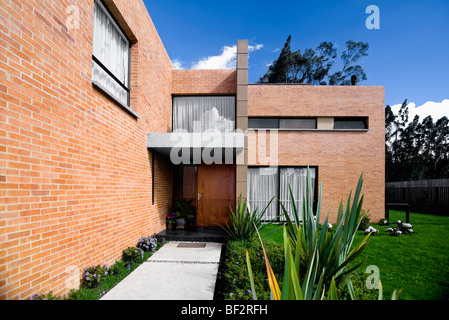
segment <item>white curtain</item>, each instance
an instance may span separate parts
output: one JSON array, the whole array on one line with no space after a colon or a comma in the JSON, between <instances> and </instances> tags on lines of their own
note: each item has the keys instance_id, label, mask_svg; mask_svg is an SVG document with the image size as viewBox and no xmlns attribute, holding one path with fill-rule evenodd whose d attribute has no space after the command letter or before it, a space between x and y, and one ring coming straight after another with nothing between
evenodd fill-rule
<instances>
[{"instance_id":1,"label":"white curtain","mask_svg":"<svg viewBox=\"0 0 449 320\"><path fill-rule=\"evenodd\" d=\"M289 188L291 189L297 210L302 220L302 210L303 202L306 196L307 172L307 168L280 168L280 175L279 179L280 189L280 201L288 213L290 218L293 218L292 204L291 204ZM315 168L309 168L311 184L311 188L309 191L309 204L313 207L315 179ZM281 221L286 221L285 217L281 216Z\"/></svg>"},{"instance_id":2,"label":"white curtain","mask_svg":"<svg viewBox=\"0 0 449 320\"><path fill-rule=\"evenodd\" d=\"M231 132L235 130L235 97L202 97L197 96L193 97L173 97L173 130L183 129L189 132L204 132L209 129L215 129L221 132Z\"/></svg>"},{"instance_id":3,"label":"white curtain","mask_svg":"<svg viewBox=\"0 0 449 320\"><path fill-rule=\"evenodd\" d=\"M247 201L252 209L257 207L259 213L264 209L272 198L275 197L266 211L263 220L271 220L278 216L278 195L279 191L278 182L278 168L254 168L248 167L247 180Z\"/></svg>"},{"instance_id":4,"label":"white curtain","mask_svg":"<svg viewBox=\"0 0 449 320\"><path fill-rule=\"evenodd\" d=\"M101 3L96 0L94 3L94 21L93 44L93 54L109 72L110 72L127 88L129 88L129 42ZM92 68L92 79L94 83L98 85L113 97L128 106L128 92L115 81L100 65L93 61Z\"/></svg>"}]
</instances>

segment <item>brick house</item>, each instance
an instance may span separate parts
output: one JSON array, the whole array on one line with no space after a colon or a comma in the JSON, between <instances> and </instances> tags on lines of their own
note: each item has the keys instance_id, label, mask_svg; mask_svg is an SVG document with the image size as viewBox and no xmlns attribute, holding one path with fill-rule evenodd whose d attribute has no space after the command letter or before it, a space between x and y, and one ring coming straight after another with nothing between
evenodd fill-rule
<instances>
[{"instance_id":1,"label":"brick house","mask_svg":"<svg viewBox=\"0 0 449 320\"><path fill-rule=\"evenodd\" d=\"M0 180L0 299L26 299L35 293L66 294L70 288L79 286L79 272L86 266L113 262L120 258L123 249L134 245L139 237L160 232L166 228L166 217L174 199L192 199L197 209L197 226L209 226L226 221L228 208L241 195L254 205L262 206L271 197L286 201L286 185L303 186L306 167L310 166L316 198L317 181L323 181L323 210L335 220L339 202L355 187L360 174L364 174L365 209L369 209L373 220L381 217L384 204L384 87L248 84L248 41L238 40L236 70L174 70L142 0L80 0L74 5L56 1L2 1L0 7L0 105L1 109ZM267 220L279 214L279 203L273 203L267 213ZM296 186L293 191L300 202L305 188ZM215 129L214 134L208 136L208 129Z\"/></svg>"}]
</instances>

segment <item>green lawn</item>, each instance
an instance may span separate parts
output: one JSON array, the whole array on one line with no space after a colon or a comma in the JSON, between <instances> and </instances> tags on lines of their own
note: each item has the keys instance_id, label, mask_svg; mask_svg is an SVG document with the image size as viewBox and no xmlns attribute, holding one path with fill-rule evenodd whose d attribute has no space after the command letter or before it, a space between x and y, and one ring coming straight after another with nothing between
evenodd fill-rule
<instances>
[{"instance_id":1,"label":"green lawn","mask_svg":"<svg viewBox=\"0 0 449 320\"><path fill-rule=\"evenodd\" d=\"M379 226L376 221L370 224L379 230L379 234L372 236L368 246L359 259L367 258L360 270L365 270L368 265L376 265L379 269L384 292L384 299L390 299L394 289L403 289L399 296L400 299L429 300L449 299L449 217L414 213L410 213L410 222L414 227L414 234L408 235L401 235L396 237L384 232L389 226ZM391 210L390 215L390 222L400 220L405 221L405 213ZM282 231L280 230L266 237L268 239L283 244ZM354 241L361 240L364 235L364 231L359 231ZM273 230L278 226L267 226L261 234L266 234L269 230Z\"/></svg>"}]
</instances>

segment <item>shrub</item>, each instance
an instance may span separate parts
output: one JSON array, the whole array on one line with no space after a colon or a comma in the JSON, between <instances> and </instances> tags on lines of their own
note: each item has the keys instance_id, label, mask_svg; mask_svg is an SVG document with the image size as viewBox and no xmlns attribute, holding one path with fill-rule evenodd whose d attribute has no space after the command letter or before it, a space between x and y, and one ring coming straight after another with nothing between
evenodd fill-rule
<instances>
[{"instance_id":1,"label":"shrub","mask_svg":"<svg viewBox=\"0 0 449 320\"><path fill-rule=\"evenodd\" d=\"M362 216L363 216L360 223L358 230L367 230L365 229L369 228L370 222L370 218L368 214L369 210L367 211L362 209L361 212Z\"/></svg>"},{"instance_id":2,"label":"shrub","mask_svg":"<svg viewBox=\"0 0 449 320\"><path fill-rule=\"evenodd\" d=\"M51 290L49 293L45 294L35 294L31 296L28 300L60 300L60 298L54 295L53 294Z\"/></svg>"},{"instance_id":3,"label":"shrub","mask_svg":"<svg viewBox=\"0 0 449 320\"><path fill-rule=\"evenodd\" d=\"M105 264L103 265L99 265L88 267L85 268L82 277L81 282L81 286L87 288L92 288L96 287L100 283L102 278L107 277L109 274L109 267Z\"/></svg>"},{"instance_id":4,"label":"shrub","mask_svg":"<svg viewBox=\"0 0 449 320\"><path fill-rule=\"evenodd\" d=\"M144 252L142 249L134 247L129 247L122 251L122 260L126 262L132 262L130 263L136 262L136 263L144 261L143 260L144 256Z\"/></svg>"},{"instance_id":5,"label":"shrub","mask_svg":"<svg viewBox=\"0 0 449 320\"><path fill-rule=\"evenodd\" d=\"M252 300L252 293L248 275L248 271L246 263L246 251L248 250L250 256L253 262L252 269L255 280L255 287L259 298L269 300L270 298L270 289L267 281L266 268L264 262L262 249L259 242L239 241L231 241L227 242L225 273L224 271L225 284L224 295L226 300ZM270 259L274 272L282 279L284 264L284 252L283 245L275 243L270 241L266 241L265 248L270 253Z\"/></svg>"},{"instance_id":6,"label":"shrub","mask_svg":"<svg viewBox=\"0 0 449 320\"><path fill-rule=\"evenodd\" d=\"M378 290L368 289L366 285L367 274L360 270L355 270L353 275L351 278L353 289L357 300L374 300L378 299ZM337 289L339 300L352 300L349 290L346 283L342 283Z\"/></svg>"},{"instance_id":7,"label":"shrub","mask_svg":"<svg viewBox=\"0 0 449 320\"><path fill-rule=\"evenodd\" d=\"M235 212L230 208L229 216L229 220L230 224L226 223L226 226L222 228L228 233L231 239L236 240L246 240L251 241L256 238L256 230L262 230L266 224L262 224L262 219L266 210L273 200L274 196L267 205L262 211L258 212L258 208L250 208L245 198L242 202L242 195L240 195L237 203Z\"/></svg>"},{"instance_id":8,"label":"shrub","mask_svg":"<svg viewBox=\"0 0 449 320\"><path fill-rule=\"evenodd\" d=\"M156 250L157 246L157 240L156 238L151 236L146 236L148 237L142 237L138 239L137 248L142 250L145 252L152 252Z\"/></svg>"},{"instance_id":9,"label":"shrub","mask_svg":"<svg viewBox=\"0 0 449 320\"><path fill-rule=\"evenodd\" d=\"M397 225L395 226L397 227L385 229L385 232L391 232L391 235L394 236L398 236L402 234L411 234L414 232L413 229L413 225L398 220L396 223L392 223Z\"/></svg>"}]
</instances>

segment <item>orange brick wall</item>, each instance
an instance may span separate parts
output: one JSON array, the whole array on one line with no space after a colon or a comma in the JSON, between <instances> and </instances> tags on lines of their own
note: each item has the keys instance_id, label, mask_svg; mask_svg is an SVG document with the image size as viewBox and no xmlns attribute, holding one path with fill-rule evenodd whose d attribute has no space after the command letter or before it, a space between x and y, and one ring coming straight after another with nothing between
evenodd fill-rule
<instances>
[{"instance_id":1,"label":"orange brick wall","mask_svg":"<svg viewBox=\"0 0 449 320\"><path fill-rule=\"evenodd\" d=\"M151 155L146 146L146 133L151 132L171 132L171 95L172 65L142 0L114 0L118 10L137 40L132 46L131 81L131 108L141 117L137 120L91 85L93 0L81 0L76 2L79 9L80 27L74 30L67 27L69 1L26 1L2 1L0 5L0 121L0 299L26 299L35 293L45 293L51 290L56 294L67 293L68 267L73 265L76 271L95 264L112 263L120 257L123 249L136 244L139 237L164 230L171 194L171 170L165 159L157 155L155 159L155 204L152 205Z\"/></svg>"},{"instance_id":2,"label":"orange brick wall","mask_svg":"<svg viewBox=\"0 0 449 320\"><path fill-rule=\"evenodd\" d=\"M322 218L330 210L331 221L335 221L340 201L345 200L351 190L355 191L360 174L363 172L364 182L362 191L365 195L363 208L370 211L371 220L377 222L384 214L384 87L347 86L251 85L248 87L248 116L326 116L330 117L339 116L369 116L369 131L356 132L344 131L278 131L278 157L279 165L295 166L318 166L318 177L322 184ZM256 151L257 146L256 141L257 131L250 130L248 136L248 152ZM259 164L259 159L249 162L249 166ZM270 145L268 136L266 145L268 151Z\"/></svg>"},{"instance_id":3,"label":"orange brick wall","mask_svg":"<svg viewBox=\"0 0 449 320\"><path fill-rule=\"evenodd\" d=\"M237 79L235 70L222 69L224 70L173 70L172 91L172 95L236 95L236 83Z\"/></svg>"}]
</instances>

